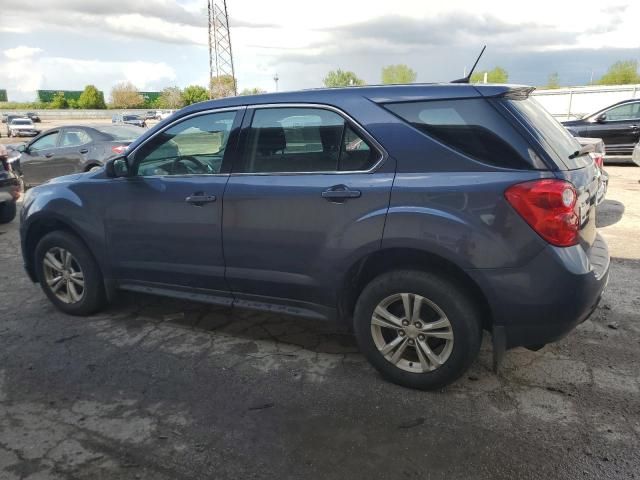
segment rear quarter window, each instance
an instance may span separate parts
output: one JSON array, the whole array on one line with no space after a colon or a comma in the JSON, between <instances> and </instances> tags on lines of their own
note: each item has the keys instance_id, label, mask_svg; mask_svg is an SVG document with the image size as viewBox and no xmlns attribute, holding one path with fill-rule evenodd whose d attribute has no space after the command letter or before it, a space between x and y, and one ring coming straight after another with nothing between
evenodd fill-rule
<instances>
[{"instance_id":1,"label":"rear quarter window","mask_svg":"<svg viewBox=\"0 0 640 480\"><path fill-rule=\"evenodd\" d=\"M546 169L547 167L520 133L486 100L481 98L475 99L463 99L394 103L387 103L384 107L428 136L477 161L494 166L511 169Z\"/></svg>"}]
</instances>

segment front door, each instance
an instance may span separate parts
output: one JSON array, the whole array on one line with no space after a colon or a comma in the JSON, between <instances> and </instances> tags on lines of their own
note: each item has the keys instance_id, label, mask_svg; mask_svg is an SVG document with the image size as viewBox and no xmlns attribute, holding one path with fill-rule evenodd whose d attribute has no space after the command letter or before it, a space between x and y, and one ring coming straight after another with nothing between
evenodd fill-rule
<instances>
[{"instance_id":1,"label":"front door","mask_svg":"<svg viewBox=\"0 0 640 480\"><path fill-rule=\"evenodd\" d=\"M242 136L242 162L233 171L225 192L223 226L227 280L238 305L281 304L297 314L323 314L323 307L335 307L336 293L340 290L339 279L355 257L379 248L394 174L391 162L385 162L381 148L363 131L332 109L317 107L281 107L248 109Z\"/></svg>"},{"instance_id":2,"label":"front door","mask_svg":"<svg viewBox=\"0 0 640 480\"><path fill-rule=\"evenodd\" d=\"M229 298L230 294L225 282L221 231L223 194L229 175L223 171L223 165L233 148L228 148L230 135L239 129L240 115L237 110L200 113L177 121L155 134L128 156L132 177L113 179L109 194L109 206L106 212L106 230L110 259L116 277L122 286L144 284L162 288L182 288L190 292Z\"/></svg>"},{"instance_id":3,"label":"front door","mask_svg":"<svg viewBox=\"0 0 640 480\"><path fill-rule=\"evenodd\" d=\"M20 157L20 170L22 173L24 181L27 186L31 186L38 185L51 178L55 177L55 170L52 166L52 161L57 150L59 135L59 131L53 131L36 139L30 143Z\"/></svg>"},{"instance_id":4,"label":"front door","mask_svg":"<svg viewBox=\"0 0 640 480\"><path fill-rule=\"evenodd\" d=\"M593 123L589 128L589 137L603 138L606 148L606 153L610 155L630 155L635 145L640 139L640 102L633 102L614 107L604 113L606 116L603 121Z\"/></svg>"}]
</instances>

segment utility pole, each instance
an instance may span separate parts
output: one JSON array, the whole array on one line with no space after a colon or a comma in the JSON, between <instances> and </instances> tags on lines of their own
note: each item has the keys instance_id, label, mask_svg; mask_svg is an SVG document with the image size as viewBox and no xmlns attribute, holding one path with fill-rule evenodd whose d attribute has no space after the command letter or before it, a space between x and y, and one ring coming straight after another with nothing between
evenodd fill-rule
<instances>
[{"instance_id":1,"label":"utility pole","mask_svg":"<svg viewBox=\"0 0 640 480\"><path fill-rule=\"evenodd\" d=\"M237 95L237 85L234 68L231 44L231 40L226 3L226 0L208 0L208 30L209 64L210 77L209 86L209 97L214 99L214 78L218 82L215 86L217 91L217 96L224 92L222 86L221 77L226 76L230 76L233 81L233 95Z\"/></svg>"},{"instance_id":2,"label":"utility pole","mask_svg":"<svg viewBox=\"0 0 640 480\"><path fill-rule=\"evenodd\" d=\"M273 79L275 83L275 91L278 92L278 85L279 77L277 73L276 72L273 78Z\"/></svg>"}]
</instances>

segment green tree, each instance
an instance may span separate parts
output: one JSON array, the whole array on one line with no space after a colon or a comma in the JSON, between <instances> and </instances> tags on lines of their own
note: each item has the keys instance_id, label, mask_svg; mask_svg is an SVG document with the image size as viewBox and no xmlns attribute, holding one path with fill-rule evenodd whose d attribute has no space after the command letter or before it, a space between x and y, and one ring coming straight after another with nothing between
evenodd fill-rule
<instances>
[{"instance_id":1,"label":"green tree","mask_svg":"<svg viewBox=\"0 0 640 480\"><path fill-rule=\"evenodd\" d=\"M339 87L356 86L363 85L366 83L357 76L354 72L337 69L338 70L333 70L328 73L323 80L325 87Z\"/></svg>"},{"instance_id":2,"label":"green tree","mask_svg":"<svg viewBox=\"0 0 640 480\"><path fill-rule=\"evenodd\" d=\"M211 98L215 99L233 96L236 94L236 79L230 75L220 75L212 78L210 82Z\"/></svg>"},{"instance_id":3,"label":"green tree","mask_svg":"<svg viewBox=\"0 0 640 480\"><path fill-rule=\"evenodd\" d=\"M482 71L472 74L471 79L470 78L471 83L484 83L485 72L487 75L487 83L507 83L509 78L508 73L504 68L497 66L489 71Z\"/></svg>"},{"instance_id":4,"label":"green tree","mask_svg":"<svg viewBox=\"0 0 640 480\"><path fill-rule=\"evenodd\" d=\"M160 96L159 101L160 108L173 109L178 109L184 106L185 102L182 93L182 91L179 87L176 86L164 88Z\"/></svg>"},{"instance_id":5,"label":"green tree","mask_svg":"<svg viewBox=\"0 0 640 480\"><path fill-rule=\"evenodd\" d=\"M111 103L114 108L134 108L142 106L144 103L144 99L135 86L130 82L124 82L114 86L111 91Z\"/></svg>"},{"instance_id":6,"label":"green tree","mask_svg":"<svg viewBox=\"0 0 640 480\"><path fill-rule=\"evenodd\" d=\"M383 68L381 74L381 80L383 84L406 84L413 83L417 77L417 73L405 64L398 64L396 65L389 65Z\"/></svg>"},{"instance_id":7,"label":"green tree","mask_svg":"<svg viewBox=\"0 0 640 480\"><path fill-rule=\"evenodd\" d=\"M182 93L183 100L185 105L189 105L203 101L208 100L209 96L209 92L203 87L199 85L190 85L185 88Z\"/></svg>"},{"instance_id":8,"label":"green tree","mask_svg":"<svg viewBox=\"0 0 640 480\"><path fill-rule=\"evenodd\" d=\"M77 102L79 107L85 109L105 109L106 106L103 93L98 90L94 85L87 85L84 89Z\"/></svg>"},{"instance_id":9,"label":"green tree","mask_svg":"<svg viewBox=\"0 0 640 480\"><path fill-rule=\"evenodd\" d=\"M55 109L65 109L69 108L69 104L66 98L65 97L63 92L58 92L56 93L55 93L50 104L50 108Z\"/></svg>"},{"instance_id":10,"label":"green tree","mask_svg":"<svg viewBox=\"0 0 640 480\"><path fill-rule=\"evenodd\" d=\"M549 75L547 84L546 84L545 88L550 89L555 89L560 88L559 76L557 72L554 72Z\"/></svg>"},{"instance_id":11,"label":"green tree","mask_svg":"<svg viewBox=\"0 0 640 480\"><path fill-rule=\"evenodd\" d=\"M597 83L603 85L612 85L633 84L640 83L640 76L638 73L638 61L632 60L625 61L618 61L611 65L606 73L599 79Z\"/></svg>"},{"instance_id":12,"label":"green tree","mask_svg":"<svg viewBox=\"0 0 640 480\"><path fill-rule=\"evenodd\" d=\"M255 87L251 88L246 88L242 90L239 94L239 95L243 96L250 95L254 95L263 94L267 92L263 89L258 87Z\"/></svg>"}]
</instances>

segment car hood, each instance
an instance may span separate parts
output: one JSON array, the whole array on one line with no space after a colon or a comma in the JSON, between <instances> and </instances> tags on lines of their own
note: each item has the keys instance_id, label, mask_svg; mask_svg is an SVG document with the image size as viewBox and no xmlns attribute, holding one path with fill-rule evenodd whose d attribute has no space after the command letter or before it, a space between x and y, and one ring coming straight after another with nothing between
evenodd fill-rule
<instances>
[{"instance_id":1,"label":"car hood","mask_svg":"<svg viewBox=\"0 0 640 480\"><path fill-rule=\"evenodd\" d=\"M93 172L82 172L80 173L76 173L68 175L57 177L49 180L43 183L44 184L71 183L78 181L83 178L85 178Z\"/></svg>"}]
</instances>

